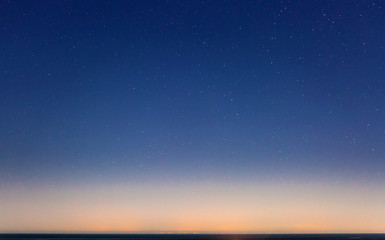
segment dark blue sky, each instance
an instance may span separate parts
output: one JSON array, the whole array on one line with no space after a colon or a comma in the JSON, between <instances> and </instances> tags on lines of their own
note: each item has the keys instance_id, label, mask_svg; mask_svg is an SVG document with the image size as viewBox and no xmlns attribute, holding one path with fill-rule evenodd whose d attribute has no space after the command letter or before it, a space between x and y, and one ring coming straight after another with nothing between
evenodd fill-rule
<instances>
[{"instance_id":1,"label":"dark blue sky","mask_svg":"<svg viewBox=\"0 0 385 240\"><path fill-rule=\"evenodd\" d=\"M215 179L220 182L249 179L257 181L292 181L322 181L326 179L358 179L363 182L374 178L383 182L385 163L385 71L385 3L381 1L0 1L0 182L8 186L23 183L42 183L65 184L74 181L94 182L113 181L194 181L198 179Z\"/></svg>"}]
</instances>

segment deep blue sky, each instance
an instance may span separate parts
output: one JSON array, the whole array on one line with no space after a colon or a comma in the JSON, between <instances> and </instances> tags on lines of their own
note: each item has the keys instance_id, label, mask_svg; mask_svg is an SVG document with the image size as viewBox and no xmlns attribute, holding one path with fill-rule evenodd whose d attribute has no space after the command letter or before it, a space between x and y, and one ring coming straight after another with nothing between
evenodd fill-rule
<instances>
[{"instance_id":1,"label":"deep blue sky","mask_svg":"<svg viewBox=\"0 0 385 240\"><path fill-rule=\"evenodd\" d=\"M90 183L122 181L171 182L211 179L224 184L228 181L318 181L331 180L384 181L385 159L385 3L381 1L0 1L0 186L49 183L57 186L78 181Z\"/></svg>"},{"instance_id":2,"label":"deep blue sky","mask_svg":"<svg viewBox=\"0 0 385 240\"><path fill-rule=\"evenodd\" d=\"M383 232L385 191L385 2L381 1L80 1L67 1L0 1L0 216L0 232L151 232L156 231L223 232Z\"/></svg>"},{"instance_id":3,"label":"deep blue sky","mask_svg":"<svg viewBox=\"0 0 385 240\"><path fill-rule=\"evenodd\" d=\"M385 42L384 5L383 1L308 1L304 2L258 1L165 1L2 1L0 10L1 22L0 68L1 180L12 181L56 177L80 171L82 175L126 171L151 178L155 174L176 175L205 174L222 176L230 173L236 177L263 169L297 175L297 171L336 171L335 174L366 171L370 174L383 171L385 154L384 93Z\"/></svg>"}]
</instances>

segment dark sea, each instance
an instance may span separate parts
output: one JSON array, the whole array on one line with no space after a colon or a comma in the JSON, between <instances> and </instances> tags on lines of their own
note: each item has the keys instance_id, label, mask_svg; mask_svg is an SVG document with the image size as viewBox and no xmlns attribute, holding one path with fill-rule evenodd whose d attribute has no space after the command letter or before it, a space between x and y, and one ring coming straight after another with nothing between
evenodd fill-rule
<instances>
[{"instance_id":1,"label":"dark sea","mask_svg":"<svg viewBox=\"0 0 385 240\"><path fill-rule=\"evenodd\" d=\"M89 240L93 239L100 240L261 240L259 239L268 240L319 240L323 239L340 240L357 240L361 239L376 240L385 240L385 234L244 234L240 235L220 234L0 234L0 239L19 240Z\"/></svg>"}]
</instances>

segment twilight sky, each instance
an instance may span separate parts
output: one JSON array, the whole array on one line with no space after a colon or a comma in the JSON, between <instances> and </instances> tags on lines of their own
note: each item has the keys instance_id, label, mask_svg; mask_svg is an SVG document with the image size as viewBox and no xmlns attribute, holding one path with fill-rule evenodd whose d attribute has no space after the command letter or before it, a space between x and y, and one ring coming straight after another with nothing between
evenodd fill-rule
<instances>
[{"instance_id":1,"label":"twilight sky","mask_svg":"<svg viewBox=\"0 0 385 240\"><path fill-rule=\"evenodd\" d=\"M0 232L210 232L231 233L326 232L383 232L385 224L385 75L385 2L378 1L95 1L58 0L54 1L0 1Z\"/></svg>"}]
</instances>

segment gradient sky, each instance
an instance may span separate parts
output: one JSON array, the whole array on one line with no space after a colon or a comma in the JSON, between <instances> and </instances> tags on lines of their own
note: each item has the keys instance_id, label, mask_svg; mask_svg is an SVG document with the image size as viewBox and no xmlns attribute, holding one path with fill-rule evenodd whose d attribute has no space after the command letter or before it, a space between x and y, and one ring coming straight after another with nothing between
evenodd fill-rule
<instances>
[{"instance_id":1,"label":"gradient sky","mask_svg":"<svg viewBox=\"0 0 385 240\"><path fill-rule=\"evenodd\" d=\"M0 232L208 232L231 233L338 232L384 232L385 214L385 1L94 1L53 1L0 1Z\"/></svg>"}]
</instances>

